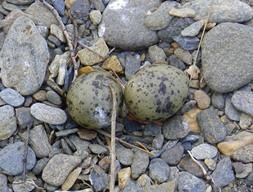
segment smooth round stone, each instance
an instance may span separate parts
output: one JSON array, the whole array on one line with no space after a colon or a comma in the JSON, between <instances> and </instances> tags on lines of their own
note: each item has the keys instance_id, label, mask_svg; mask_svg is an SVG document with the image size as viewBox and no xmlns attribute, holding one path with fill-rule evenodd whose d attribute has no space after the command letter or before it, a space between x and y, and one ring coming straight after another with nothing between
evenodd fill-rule
<instances>
[{"instance_id":1,"label":"smooth round stone","mask_svg":"<svg viewBox=\"0 0 253 192\"><path fill-rule=\"evenodd\" d=\"M195 147L191 150L192 155L197 159L200 160L205 159L209 159L213 158L217 155L218 151L215 147L209 144L205 143L204 143L202 144L201 144Z\"/></svg>"},{"instance_id":2,"label":"smooth round stone","mask_svg":"<svg viewBox=\"0 0 253 192\"><path fill-rule=\"evenodd\" d=\"M56 105L61 105L62 102L61 98L56 92L52 91L48 91L46 95L49 102L50 102Z\"/></svg>"},{"instance_id":3,"label":"smooth round stone","mask_svg":"<svg viewBox=\"0 0 253 192\"><path fill-rule=\"evenodd\" d=\"M3 90L0 93L0 97L3 101L12 106L15 107L21 106L24 102L25 100L26 99L15 90L10 88L7 88Z\"/></svg>"},{"instance_id":4,"label":"smooth round stone","mask_svg":"<svg viewBox=\"0 0 253 192\"><path fill-rule=\"evenodd\" d=\"M67 115L66 114L62 109L54 107L41 103L36 103L31 106L31 112L32 116L41 121L50 124L57 125L65 123L67 119Z\"/></svg>"}]
</instances>

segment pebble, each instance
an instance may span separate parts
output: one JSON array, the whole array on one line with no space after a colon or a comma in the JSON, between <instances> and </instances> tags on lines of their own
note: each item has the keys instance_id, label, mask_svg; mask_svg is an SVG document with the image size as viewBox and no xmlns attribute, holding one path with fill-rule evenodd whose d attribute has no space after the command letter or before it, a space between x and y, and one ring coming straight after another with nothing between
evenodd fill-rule
<instances>
[{"instance_id":1,"label":"pebble","mask_svg":"<svg viewBox=\"0 0 253 192\"><path fill-rule=\"evenodd\" d=\"M241 113L240 117L239 126L243 129L247 129L252 124L253 120L253 119L250 115L243 113Z\"/></svg>"},{"instance_id":2,"label":"pebble","mask_svg":"<svg viewBox=\"0 0 253 192\"><path fill-rule=\"evenodd\" d=\"M225 106L225 113L229 119L235 121L239 121L240 119L240 115L241 115L239 111L232 105L231 101L231 97L227 97L226 99Z\"/></svg>"},{"instance_id":3,"label":"pebble","mask_svg":"<svg viewBox=\"0 0 253 192\"><path fill-rule=\"evenodd\" d=\"M77 54L82 64L87 65L93 65L100 62L104 60L104 59L109 53L109 49L106 44L105 40L102 38L98 38L91 47L88 48L90 49L85 48L80 50Z\"/></svg>"},{"instance_id":4,"label":"pebble","mask_svg":"<svg viewBox=\"0 0 253 192\"><path fill-rule=\"evenodd\" d=\"M94 187L95 191L102 191L107 187L109 180L109 178L107 174L98 166L94 166L94 167L91 171L90 176L89 174L89 179L91 183L92 186Z\"/></svg>"},{"instance_id":5,"label":"pebble","mask_svg":"<svg viewBox=\"0 0 253 192\"><path fill-rule=\"evenodd\" d=\"M65 7L64 0L52 0L52 4L53 6L58 12L60 16L64 16Z\"/></svg>"},{"instance_id":6,"label":"pebble","mask_svg":"<svg viewBox=\"0 0 253 192\"><path fill-rule=\"evenodd\" d=\"M95 7L95 8L101 12L103 12L105 8L105 7L109 2L109 0L90 0L90 1Z\"/></svg>"},{"instance_id":7,"label":"pebble","mask_svg":"<svg viewBox=\"0 0 253 192\"><path fill-rule=\"evenodd\" d=\"M127 184L129 181L131 177L131 168L129 167L122 169L118 172L118 185L120 189L124 189Z\"/></svg>"},{"instance_id":8,"label":"pebble","mask_svg":"<svg viewBox=\"0 0 253 192\"><path fill-rule=\"evenodd\" d=\"M245 3L238 0L194 0L192 1L187 3L183 5L183 8L190 8L194 10L195 10L196 14L195 19L197 20L202 19L208 16L209 13L209 17L208 20L215 23L232 22L239 23L250 20L253 16L252 9L250 6ZM211 5L216 7L212 9L211 14L209 9Z\"/></svg>"},{"instance_id":9,"label":"pebble","mask_svg":"<svg viewBox=\"0 0 253 192\"><path fill-rule=\"evenodd\" d=\"M171 65L179 69L184 70L185 70L186 67L184 63L174 55L171 55L169 58L169 65Z\"/></svg>"},{"instance_id":10,"label":"pebble","mask_svg":"<svg viewBox=\"0 0 253 192\"><path fill-rule=\"evenodd\" d=\"M162 183L168 180L169 178L170 172L170 168L165 161L159 158L155 158L150 161L149 170L149 176L157 183Z\"/></svg>"},{"instance_id":11,"label":"pebble","mask_svg":"<svg viewBox=\"0 0 253 192\"><path fill-rule=\"evenodd\" d=\"M194 147L191 151L191 152L193 156L194 157L199 160L207 159L211 159L215 157L216 156L218 152L216 148L216 147L213 146L209 144L205 143L198 145Z\"/></svg>"},{"instance_id":12,"label":"pebble","mask_svg":"<svg viewBox=\"0 0 253 192\"><path fill-rule=\"evenodd\" d=\"M188 17L194 17L196 14L194 10L189 8L179 8L181 9L175 8L173 8L169 11L169 15L177 17L187 18Z\"/></svg>"},{"instance_id":13,"label":"pebble","mask_svg":"<svg viewBox=\"0 0 253 192\"><path fill-rule=\"evenodd\" d=\"M124 147L120 145L117 145L116 148L116 156L118 161L119 159L119 161L122 165L127 166L131 165L133 161L134 154L132 150Z\"/></svg>"},{"instance_id":14,"label":"pebble","mask_svg":"<svg viewBox=\"0 0 253 192\"><path fill-rule=\"evenodd\" d=\"M53 23L50 27L50 34L51 34L53 35L63 43L67 42L66 41L65 35L64 34L62 30L58 25L54 24Z\"/></svg>"},{"instance_id":15,"label":"pebble","mask_svg":"<svg viewBox=\"0 0 253 192\"><path fill-rule=\"evenodd\" d=\"M7 181L7 176L3 174L0 174L0 191L5 192L9 192L12 191L8 188Z\"/></svg>"},{"instance_id":16,"label":"pebble","mask_svg":"<svg viewBox=\"0 0 253 192\"><path fill-rule=\"evenodd\" d=\"M168 13L173 7L177 5L177 3L175 2L165 1L154 11L150 13L148 12L145 17L144 22L145 26L152 30L160 30L166 28L169 24L169 23L172 18Z\"/></svg>"},{"instance_id":17,"label":"pebble","mask_svg":"<svg viewBox=\"0 0 253 192\"><path fill-rule=\"evenodd\" d=\"M26 9L25 13L29 14L29 16L33 21L36 25L40 25L45 26L49 28L52 24L58 24L58 22L56 18L52 12L40 2L38 1L37 1L31 5Z\"/></svg>"},{"instance_id":18,"label":"pebble","mask_svg":"<svg viewBox=\"0 0 253 192\"><path fill-rule=\"evenodd\" d=\"M198 177L203 177L203 172L199 166L200 165L195 164L197 163L193 161L190 157L191 156L185 156L180 162L178 165L178 167L182 170L184 170Z\"/></svg>"},{"instance_id":19,"label":"pebble","mask_svg":"<svg viewBox=\"0 0 253 192\"><path fill-rule=\"evenodd\" d=\"M61 45L61 41L56 37L53 35L49 35L47 39L49 41L47 42L49 47L51 48L55 48L60 46Z\"/></svg>"},{"instance_id":20,"label":"pebble","mask_svg":"<svg viewBox=\"0 0 253 192\"><path fill-rule=\"evenodd\" d=\"M41 103L34 103L31 107L31 112L32 116L41 121L47 123L51 124L56 125L62 124L66 122L67 118L66 114L62 109L54 107Z\"/></svg>"},{"instance_id":21,"label":"pebble","mask_svg":"<svg viewBox=\"0 0 253 192\"><path fill-rule=\"evenodd\" d=\"M122 191L123 192L143 192L142 188L137 184L133 181L131 180L130 180L127 185Z\"/></svg>"},{"instance_id":22,"label":"pebble","mask_svg":"<svg viewBox=\"0 0 253 192\"><path fill-rule=\"evenodd\" d=\"M192 63L192 58L193 60L192 56L189 51L184 50L180 48L177 48L176 50L175 48L174 55L188 65L191 65Z\"/></svg>"},{"instance_id":23,"label":"pebble","mask_svg":"<svg viewBox=\"0 0 253 192\"><path fill-rule=\"evenodd\" d=\"M113 55L111 56L105 60L102 66L105 69L110 71L114 71L115 73L122 74L123 72L123 68L119 60L116 55Z\"/></svg>"},{"instance_id":24,"label":"pebble","mask_svg":"<svg viewBox=\"0 0 253 192\"><path fill-rule=\"evenodd\" d=\"M62 103L61 97L54 91L47 91L46 96L48 101L56 105L61 105Z\"/></svg>"},{"instance_id":25,"label":"pebble","mask_svg":"<svg viewBox=\"0 0 253 192\"><path fill-rule=\"evenodd\" d=\"M47 183L54 186L59 186L63 184L69 174L77 165L81 163L81 158L77 156L73 156L64 154L57 154L51 158L43 170L42 175L42 179Z\"/></svg>"},{"instance_id":26,"label":"pebble","mask_svg":"<svg viewBox=\"0 0 253 192\"><path fill-rule=\"evenodd\" d=\"M91 21L94 25L98 25L101 21L102 19L102 15L100 11L98 10L92 10L89 14L90 19Z\"/></svg>"},{"instance_id":27,"label":"pebble","mask_svg":"<svg viewBox=\"0 0 253 192\"><path fill-rule=\"evenodd\" d=\"M74 185L80 174L82 170L82 167L78 167L72 171L68 176L64 182L61 188L64 191L71 189L73 185Z\"/></svg>"},{"instance_id":28,"label":"pebble","mask_svg":"<svg viewBox=\"0 0 253 192\"><path fill-rule=\"evenodd\" d=\"M216 160L212 159L205 159L204 161L205 165L209 168L207 169L214 171L216 167Z\"/></svg>"},{"instance_id":29,"label":"pebble","mask_svg":"<svg viewBox=\"0 0 253 192\"><path fill-rule=\"evenodd\" d=\"M31 192L35 187L36 186L32 183L28 181L20 182L20 178L15 178L15 179L12 184L12 188L14 192Z\"/></svg>"},{"instance_id":30,"label":"pebble","mask_svg":"<svg viewBox=\"0 0 253 192\"><path fill-rule=\"evenodd\" d=\"M253 108L252 110L253 104L253 93L250 91L236 91L233 95L231 101L234 107L238 110L250 115L252 118L253 116Z\"/></svg>"},{"instance_id":31,"label":"pebble","mask_svg":"<svg viewBox=\"0 0 253 192\"><path fill-rule=\"evenodd\" d=\"M164 141L164 136L161 134L160 134L156 136L155 137L152 142L152 147L156 149L161 149L163 145Z\"/></svg>"},{"instance_id":32,"label":"pebble","mask_svg":"<svg viewBox=\"0 0 253 192\"><path fill-rule=\"evenodd\" d=\"M16 142L12 144L9 144L5 147L0 150L0 168L2 171L4 173L8 175L13 175L11 176L20 175L23 171L23 159L25 148L25 144L22 142ZM36 162L36 158L35 154L31 148L29 147L28 146L27 164L26 166L27 170L31 170L34 166Z\"/></svg>"},{"instance_id":33,"label":"pebble","mask_svg":"<svg viewBox=\"0 0 253 192\"><path fill-rule=\"evenodd\" d=\"M48 158L41 158L43 159L39 159L36 163L36 164L32 170L32 172L36 175L40 175L44 168L47 164L49 160Z\"/></svg>"},{"instance_id":34,"label":"pebble","mask_svg":"<svg viewBox=\"0 0 253 192\"><path fill-rule=\"evenodd\" d=\"M245 182L248 186L252 186L253 184L253 173L252 171L246 179L246 182Z\"/></svg>"},{"instance_id":35,"label":"pebble","mask_svg":"<svg viewBox=\"0 0 253 192\"><path fill-rule=\"evenodd\" d=\"M200 20L195 22L194 23L187 27L183 30L181 31L181 35L183 36L194 37L198 35L202 27L204 26L205 22L204 20Z\"/></svg>"},{"instance_id":36,"label":"pebble","mask_svg":"<svg viewBox=\"0 0 253 192\"><path fill-rule=\"evenodd\" d=\"M12 11L17 9L24 10L28 7L24 5L20 5L18 6L14 4L8 3L7 1L3 1L1 5L4 9L8 11Z\"/></svg>"},{"instance_id":37,"label":"pebble","mask_svg":"<svg viewBox=\"0 0 253 192\"><path fill-rule=\"evenodd\" d=\"M152 45L154 46L150 46L148 50L148 55L152 63L157 63L161 62L162 64L162 62L165 63L166 57L166 56L162 48L161 48L156 45Z\"/></svg>"},{"instance_id":38,"label":"pebble","mask_svg":"<svg viewBox=\"0 0 253 192\"><path fill-rule=\"evenodd\" d=\"M180 174L179 172L178 185L178 192L186 192L184 191L191 192L205 192L206 190L205 182L201 179L198 178L191 174L187 172L181 172Z\"/></svg>"},{"instance_id":39,"label":"pebble","mask_svg":"<svg viewBox=\"0 0 253 192\"><path fill-rule=\"evenodd\" d=\"M224 187L229 184L233 182L235 179L234 173L232 169L232 164L230 158L223 158L223 159L219 161L215 170L214 171L211 176L215 185L218 187Z\"/></svg>"},{"instance_id":40,"label":"pebble","mask_svg":"<svg viewBox=\"0 0 253 192\"><path fill-rule=\"evenodd\" d=\"M89 149L90 149L92 153L97 154L103 154L108 152L107 148L101 145L97 144L91 144L89 145Z\"/></svg>"},{"instance_id":41,"label":"pebble","mask_svg":"<svg viewBox=\"0 0 253 192\"><path fill-rule=\"evenodd\" d=\"M250 61L253 59L253 51L251 48L253 41L253 28L245 25L234 23L223 23L218 25L206 33L202 46L202 65L203 75L206 82L209 87L213 90L217 92L222 93L230 92L239 88L245 85L251 81L253 76L253 67ZM230 5L228 9L231 9ZM220 49L221 46L224 49Z\"/></svg>"},{"instance_id":42,"label":"pebble","mask_svg":"<svg viewBox=\"0 0 253 192\"><path fill-rule=\"evenodd\" d=\"M226 136L226 129L222 122L220 120L216 112L213 108L208 108L198 113L197 118L197 120L201 129L203 132L205 140L210 143L213 144L217 143L224 140Z\"/></svg>"},{"instance_id":43,"label":"pebble","mask_svg":"<svg viewBox=\"0 0 253 192\"><path fill-rule=\"evenodd\" d=\"M162 128L164 137L169 140L170 139L179 139L183 138L187 136L190 130L188 126L184 123L182 117L178 115L175 116L170 118L164 123Z\"/></svg>"},{"instance_id":44,"label":"pebble","mask_svg":"<svg viewBox=\"0 0 253 192\"><path fill-rule=\"evenodd\" d=\"M198 108L201 109L205 109L209 107L211 102L211 100L209 96L202 90L198 90L194 92L194 99L196 100Z\"/></svg>"},{"instance_id":45,"label":"pebble","mask_svg":"<svg viewBox=\"0 0 253 192\"><path fill-rule=\"evenodd\" d=\"M39 91L35 93L32 95L33 99L38 100L36 101L41 101L42 102L46 100L46 91L44 90L39 90Z\"/></svg>"},{"instance_id":46,"label":"pebble","mask_svg":"<svg viewBox=\"0 0 253 192\"><path fill-rule=\"evenodd\" d=\"M232 155L232 159L238 161L240 161L244 163L253 163L253 144L249 144L251 145L247 145L235 151Z\"/></svg>"},{"instance_id":47,"label":"pebble","mask_svg":"<svg viewBox=\"0 0 253 192\"><path fill-rule=\"evenodd\" d=\"M217 93L213 93L211 99L212 105L216 108L220 110L223 110L225 106L225 99L223 95L224 94Z\"/></svg>"},{"instance_id":48,"label":"pebble","mask_svg":"<svg viewBox=\"0 0 253 192\"><path fill-rule=\"evenodd\" d=\"M0 93L0 98L6 103L14 107L17 107L23 104L25 100L26 99L15 90L10 88L5 88L7 89L3 89Z\"/></svg>"},{"instance_id":49,"label":"pebble","mask_svg":"<svg viewBox=\"0 0 253 192\"><path fill-rule=\"evenodd\" d=\"M30 112L30 108L26 107L22 107L15 109L15 110L17 121L17 123L21 129L23 129L27 127L27 125L31 125L34 119L33 118Z\"/></svg>"},{"instance_id":50,"label":"pebble","mask_svg":"<svg viewBox=\"0 0 253 192\"><path fill-rule=\"evenodd\" d=\"M147 153L142 152L138 150L137 152L137 150L134 152L133 161L131 165L132 174L131 172L131 174L132 178L136 179L137 178L143 173L145 172L149 164L149 157Z\"/></svg>"},{"instance_id":51,"label":"pebble","mask_svg":"<svg viewBox=\"0 0 253 192\"><path fill-rule=\"evenodd\" d=\"M16 131L17 127L15 114L14 112L14 108L12 106L8 105L3 105L5 106L0 107L0 140L4 140L7 139L12 136L12 134Z\"/></svg>"},{"instance_id":52,"label":"pebble","mask_svg":"<svg viewBox=\"0 0 253 192\"><path fill-rule=\"evenodd\" d=\"M196 37L185 37L180 35L180 36L173 37L173 40L179 44L180 46L181 47L186 50L190 51L195 50L198 48L199 43L199 39Z\"/></svg>"},{"instance_id":53,"label":"pebble","mask_svg":"<svg viewBox=\"0 0 253 192\"><path fill-rule=\"evenodd\" d=\"M198 114L201 110L195 107L189 110L190 111L185 112L183 116L183 120L188 127L189 127L190 131L194 132L195 133L199 133L200 131L200 129L199 124L197 120L197 116Z\"/></svg>"},{"instance_id":54,"label":"pebble","mask_svg":"<svg viewBox=\"0 0 253 192\"><path fill-rule=\"evenodd\" d=\"M240 178L241 179L245 178L251 173L253 169L252 167L252 163L244 164L240 162L235 162L232 164L235 171L236 177L236 178Z\"/></svg>"},{"instance_id":55,"label":"pebble","mask_svg":"<svg viewBox=\"0 0 253 192\"><path fill-rule=\"evenodd\" d=\"M97 136L97 132L92 130L84 129L77 129L78 133L77 131L79 137L82 139L90 141L91 140L95 139Z\"/></svg>"},{"instance_id":56,"label":"pebble","mask_svg":"<svg viewBox=\"0 0 253 192\"><path fill-rule=\"evenodd\" d=\"M49 54L46 42L44 38L40 34L37 29L32 20L26 17L22 16L15 20L13 24L9 30L2 49L0 62L1 68L2 80L3 84L7 87L12 87L16 89L21 95L28 95L32 94L38 90L44 81L44 77L46 72L47 64L49 61ZM22 54L17 54L13 58L13 50L22 50ZM29 33L33 33L32 37ZM18 97L21 101L21 97L15 96ZM29 29L29 32L26 30Z\"/></svg>"},{"instance_id":57,"label":"pebble","mask_svg":"<svg viewBox=\"0 0 253 192\"><path fill-rule=\"evenodd\" d=\"M162 159L167 163L170 165L177 165L180 161L182 158L184 154L184 149L181 143L177 143L175 146L169 149L168 149L161 154L161 159Z\"/></svg>"},{"instance_id":58,"label":"pebble","mask_svg":"<svg viewBox=\"0 0 253 192\"><path fill-rule=\"evenodd\" d=\"M137 0L129 1L116 0L110 2L105 9L103 13L102 21L99 26L98 32L99 36L104 38L107 43L112 46L126 50L134 50L144 48L149 46L155 44L158 40L156 32L149 29L144 25L144 18L147 11L154 8L161 3L157 0L145 0L141 2Z\"/></svg>"},{"instance_id":59,"label":"pebble","mask_svg":"<svg viewBox=\"0 0 253 192\"><path fill-rule=\"evenodd\" d=\"M90 8L90 4L89 0L75 0L73 4L70 9L70 14L71 14L73 18L77 19L86 20L87 17L88 19Z\"/></svg>"}]
</instances>

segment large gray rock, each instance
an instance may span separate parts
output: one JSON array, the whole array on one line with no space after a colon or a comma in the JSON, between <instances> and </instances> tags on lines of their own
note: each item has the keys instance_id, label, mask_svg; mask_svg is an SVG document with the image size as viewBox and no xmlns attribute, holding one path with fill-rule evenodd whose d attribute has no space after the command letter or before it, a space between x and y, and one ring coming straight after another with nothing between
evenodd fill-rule
<instances>
[{"instance_id":1,"label":"large gray rock","mask_svg":"<svg viewBox=\"0 0 253 192\"><path fill-rule=\"evenodd\" d=\"M252 47L253 41L253 28L241 24L231 23L224 23L215 27L207 33L204 39L202 47L202 62L204 79L205 79L209 87L215 91L223 93L232 91L237 89L250 82L253 78L253 67L252 63L253 57L253 51Z\"/></svg>"},{"instance_id":2,"label":"large gray rock","mask_svg":"<svg viewBox=\"0 0 253 192\"><path fill-rule=\"evenodd\" d=\"M244 22L249 20L252 19L253 15L253 10L250 6L245 3L238 0L194 0L187 3L183 6L185 7L192 8L196 13L195 19L199 20L200 19L207 17L209 13L209 21L217 23L228 22Z\"/></svg>"},{"instance_id":3,"label":"large gray rock","mask_svg":"<svg viewBox=\"0 0 253 192\"><path fill-rule=\"evenodd\" d=\"M112 46L128 50L131 49L131 50L144 48L156 43L158 40L156 33L147 28L144 24L144 18L147 11L154 8L160 4L160 0L131 0L133 1L125 0L112 0L108 5L104 11L102 21L99 27L99 36L104 38L107 43Z\"/></svg>"},{"instance_id":4,"label":"large gray rock","mask_svg":"<svg viewBox=\"0 0 253 192\"><path fill-rule=\"evenodd\" d=\"M23 95L28 95L32 94L38 90L43 83L46 71L47 65L49 61L49 54L47 45L46 41L40 34L37 29L32 20L26 17L22 16L22 17L17 18L9 30L2 49L0 59L1 75L3 84L7 87L13 87Z\"/></svg>"},{"instance_id":5,"label":"large gray rock","mask_svg":"<svg viewBox=\"0 0 253 192\"><path fill-rule=\"evenodd\" d=\"M24 163L23 163L25 148L25 144L22 142L15 142L17 143L10 144L3 148L0 152L0 170L8 175L18 175L22 173L23 171L23 167ZM29 147L28 146L27 165L26 163L27 170L31 170L34 166L36 162L36 159L35 154L31 148Z\"/></svg>"}]
</instances>

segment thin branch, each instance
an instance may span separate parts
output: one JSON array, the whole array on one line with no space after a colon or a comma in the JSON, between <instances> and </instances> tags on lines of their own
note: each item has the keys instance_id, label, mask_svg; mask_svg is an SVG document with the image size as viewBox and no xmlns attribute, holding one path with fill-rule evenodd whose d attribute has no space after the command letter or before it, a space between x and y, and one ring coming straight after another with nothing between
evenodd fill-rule
<instances>
[{"instance_id":1,"label":"thin branch","mask_svg":"<svg viewBox=\"0 0 253 192\"><path fill-rule=\"evenodd\" d=\"M191 158L201 169L205 177L207 176L207 172L200 162L195 159L190 151L187 151Z\"/></svg>"},{"instance_id":2,"label":"thin branch","mask_svg":"<svg viewBox=\"0 0 253 192\"><path fill-rule=\"evenodd\" d=\"M56 18L63 32L67 42L71 56L71 59L74 66L74 70L75 72L73 80L77 77L78 71L78 67L79 69L78 63L76 62L74 49L73 46L71 38L65 26L62 21L62 20L57 11L54 7L44 0L40 0L54 15Z\"/></svg>"},{"instance_id":3,"label":"thin branch","mask_svg":"<svg viewBox=\"0 0 253 192\"><path fill-rule=\"evenodd\" d=\"M25 141L24 152L23 163L23 167L22 180L25 181L26 179L27 167L27 163L28 149L28 145L30 133L30 129L32 125L30 124L28 124L27 127L27 133Z\"/></svg>"}]
</instances>

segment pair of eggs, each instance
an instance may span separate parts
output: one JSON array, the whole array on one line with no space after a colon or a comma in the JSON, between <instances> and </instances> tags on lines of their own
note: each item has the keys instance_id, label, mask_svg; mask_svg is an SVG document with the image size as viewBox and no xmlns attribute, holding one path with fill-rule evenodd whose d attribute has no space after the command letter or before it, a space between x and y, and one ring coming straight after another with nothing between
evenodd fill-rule
<instances>
[{"instance_id":1,"label":"pair of eggs","mask_svg":"<svg viewBox=\"0 0 253 192\"><path fill-rule=\"evenodd\" d=\"M103 71L97 71L78 77L73 83L70 88L67 95L67 101L68 111L73 120L83 127L93 129L97 129L110 126L110 122L112 109L112 96L110 87L115 91L118 111L121 107L124 101L129 113L138 120L145 121L151 121L164 120L175 114L182 106L188 94L188 77L180 70L172 66L165 64L152 64L141 69L130 79L125 87L124 91L115 78L110 73Z\"/></svg>"}]
</instances>

